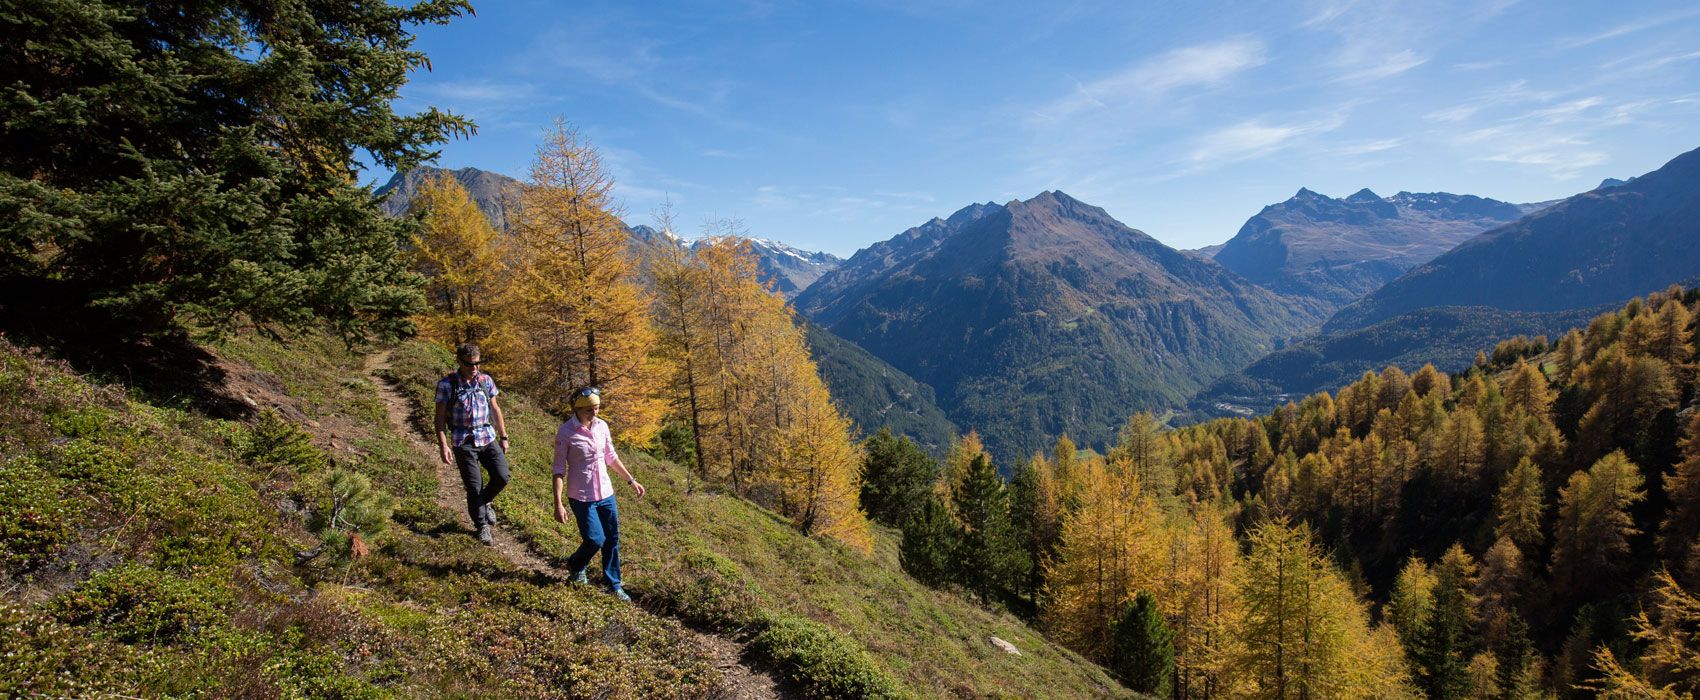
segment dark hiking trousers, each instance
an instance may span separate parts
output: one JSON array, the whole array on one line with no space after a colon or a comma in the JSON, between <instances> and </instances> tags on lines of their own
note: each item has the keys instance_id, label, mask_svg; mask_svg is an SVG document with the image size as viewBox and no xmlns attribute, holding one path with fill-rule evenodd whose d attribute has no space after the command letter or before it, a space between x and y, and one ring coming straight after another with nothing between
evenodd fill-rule
<instances>
[{"instance_id":1,"label":"dark hiking trousers","mask_svg":"<svg viewBox=\"0 0 1700 700\"><path fill-rule=\"evenodd\" d=\"M497 440L482 447L474 447L469 442L458 445L452 448L466 494L468 511L474 530L485 524L483 512L485 506L492 502L509 482L509 465ZM488 480L484 478L484 471L488 471Z\"/></svg>"}]
</instances>

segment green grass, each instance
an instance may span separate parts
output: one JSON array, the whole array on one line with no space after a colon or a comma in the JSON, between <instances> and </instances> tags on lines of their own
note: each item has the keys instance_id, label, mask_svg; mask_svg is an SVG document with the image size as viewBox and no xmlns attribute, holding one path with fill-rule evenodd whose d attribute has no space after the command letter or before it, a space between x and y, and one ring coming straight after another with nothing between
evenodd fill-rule
<instances>
[{"instance_id":1,"label":"green grass","mask_svg":"<svg viewBox=\"0 0 1700 700\"><path fill-rule=\"evenodd\" d=\"M897 567L895 532L878 530L873 557L801 535L781 518L742 499L707 490L685 493L686 471L634 449L624 455L651 492L641 501L620 488L627 583L640 605L622 604L599 592L562 586L517 566L470 538L455 512L436 506L434 467L388 424L376 387L364 377L364 357L325 337L292 338L286 343L238 335L215 348L227 360L260 370L282 404L246 423L211 419L183 406L151 406L123 387L93 384L58 362L0 342L0 500L0 629L0 696L75 696L348 698L429 697L695 698L713 694L721 674L699 654L679 620L740 640L804 693L820 697L1083 697L1127 695L1102 670L1045 641L1018 620L914 583ZM576 545L576 534L550 514L548 459L556 421L519 396L507 393L515 480L497 505L505 525L557 565ZM320 543L307 527L323 498L323 477L334 468L357 473L396 499L389 526L371 540L371 555L342 567L328 557L298 558ZM450 363L443 349L414 342L397 349L394 374L416 405L415 428L422 426L432 384ZM1023 656L1004 655L986 641L994 635L1017 644Z\"/></svg>"},{"instance_id":2,"label":"green grass","mask_svg":"<svg viewBox=\"0 0 1700 700\"><path fill-rule=\"evenodd\" d=\"M361 358L319 338L298 339L293 347L244 337L224 353L265 366L299 403L289 407L337 436L265 418L251 424L208 419L187 410L140 404L121 388L91 384L60 363L0 342L0 416L11 428L0 436L0 586L9 592L0 609L0 696L75 696L347 698L432 697L701 697L714 691L720 673L697 654L679 624L594 592L569 589L517 568L461 531L453 514L434 505L434 472L388 426L373 386L358 377ZM315 501L311 490L332 467L354 471L400 499L391 525L372 541L372 554L345 567L329 566L324 557L297 560L318 542L306 529Z\"/></svg>"},{"instance_id":3,"label":"green grass","mask_svg":"<svg viewBox=\"0 0 1700 700\"><path fill-rule=\"evenodd\" d=\"M622 484L616 485L621 515L624 584L644 606L685 619L701 628L742 636L780 672L818 696L976 696L1081 698L1129 695L1099 667L1052 643L1012 615L989 612L953 594L930 589L903 574L897 562L898 532L877 527L874 554L870 557L830 541L803 537L781 517L746 500L705 488L686 493L686 469L629 447L621 456L649 492L639 500ZM522 397L507 392L502 399L512 438L512 482L497 503L505 525L558 566L577 545L576 530L553 521L550 464L556 421ZM453 364L445 349L418 342L404 345L393 354L391 377L405 387L421 416L436 378ZM992 635L1014 643L1023 655L1011 656L990 645ZM810 643L775 643L807 637Z\"/></svg>"}]
</instances>

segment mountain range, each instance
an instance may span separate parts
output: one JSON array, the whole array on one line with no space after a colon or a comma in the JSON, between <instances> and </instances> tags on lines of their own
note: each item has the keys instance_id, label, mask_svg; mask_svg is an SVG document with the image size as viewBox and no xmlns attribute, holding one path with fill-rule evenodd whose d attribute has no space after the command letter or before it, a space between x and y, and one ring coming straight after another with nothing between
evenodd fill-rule
<instances>
[{"instance_id":1,"label":"mountain range","mask_svg":"<svg viewBox=\"0 0 1700 700\"><path fill-rule=\"evenodd\" d=\"M1668 285L1688 281L1700 274L1700 149L1679 155L1661 168L1633 180L1576 195L1511 224L1481 234L1343 308L1322 327L1325 333L1361 328L1417 309L1439 306L1484 306L1506 310L1544 312L1586 308L1606 303L1617 303Z\"/></svg>"},{"instance_id":2,"label":"mountain range","mask_svg":"<svg viewBox=\"0 0 1700 700\"><path fill-rule=\"evenodd\" d=\"M1318 321L1327 308L1311 299L1284 296L1257 286L1220 265L1174 249L1061 192L1045 192L1021 202L974 204L864 249L796 297L799 312L937 390L940 404L958 425L978 429L993 455L1007 466L1066 431L1083 445L1104 446L1132 410L1161 410L1178 405L1209 380L1247 364Z\"/></svg>"},{"instance_id":3,"label":"mountain range","mask_svg":"<svg viewBox=\"0 0 1700 700\"><path fill-rule=\"evenodd\" d=\"M1364 371L1396 364L1408 370L1430 361L1449 372L1467 366L1474 353L1509 335L1556 335L1603 310L1671 284L1691 284L1700 279L1700 149L1680 155L1656 171L1628 180L1607 180L1598 188L1558 201L1515 222L1482 233L1337 311L1315 336L1267 356L1239 372L1221 378L1192 401L1194 409L1206 414L1233 412L1348 383Z\"/></svg>"},{"instance_id":4,"label":"mountain range","mask_svg":"<svg viewBox=\"0 0 1700 700\"><path fill-rule=\"evenodd\" d=\"M1481 232L1518 219L1527 212L1519 205L1469 195L1401 192L1385 199L1366 188L1341 200L1301 188L1291 199L1264 208L1243 225L1237 234L1212 255L1215 261L1252 281L1276 291L1318 298L1337 307L1348 303Z\"/></svg>"}]
</instances>

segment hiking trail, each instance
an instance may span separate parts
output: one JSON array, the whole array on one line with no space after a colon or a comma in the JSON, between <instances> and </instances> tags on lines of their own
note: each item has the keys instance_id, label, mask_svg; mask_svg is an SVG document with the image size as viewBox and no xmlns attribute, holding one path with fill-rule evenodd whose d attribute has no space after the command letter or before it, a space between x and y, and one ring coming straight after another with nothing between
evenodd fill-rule
<instances>
[{"instance_id":1,"label":"hiking trail","mask_svg":"<svg viewBox=\"0 0 1700 700\"><path fill-rule=\"evenodd\" d=\"M457 466L441 460L437 449L410 424L411 408L403 392L379 373L390 367L391 351L385 350L366 357L364 369L382 401L389 421L397 434L402 435L421 457L434 466L438 484L436 503L460 516L460 521L470 534L472 527L466 513L466 500ZM680 622L681 631L695 644L699 656L713 665L722 673L719 697L731 700L774 700L789 696L780 694L778 682L769 674L750 667L743 662L743 645L730 639L698 631ZM501 526L503 508L513 505L499 502L497 509L498 523L492 530L495 551L515 565L538 574L552 581L565 583L566 577Z\"/></svg>"}]
</instances>

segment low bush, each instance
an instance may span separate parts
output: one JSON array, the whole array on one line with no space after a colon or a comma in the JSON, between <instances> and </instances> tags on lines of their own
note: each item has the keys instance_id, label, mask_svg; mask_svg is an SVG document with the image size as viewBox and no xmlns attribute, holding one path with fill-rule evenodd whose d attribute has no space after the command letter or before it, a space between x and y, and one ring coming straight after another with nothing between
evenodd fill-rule
<instances>
[{"instance_id":1,"label":"low bush","mask_svg":"<svg viewBox=\"0 0 1700 700\"><path fill-rule=\"evenodd\" d=\"M189 580L164 571L136 565L123 565L95 575L76 588L57 597L50 605L55 617L63 623L89 626L114 639L128 643L142 642L164 644L187 640L203 630L223 623L226 618L224 610L230 599L229 592L205 579Z\"/></svg>"},{"instance_id":2,"label":"low bush","mask_svg":"<svg viewBox=\"0 0 1700 700\"><path fill-rule=\"evenodd\" d=\"M816 622L780 613L764 619L764 628L750 643L754 651L772 662L783 675L804 687L811 698L907 698L911 695L875 663L859 644Z\"/></svg>"},{"instance_id":3,"label":"low bush","mask_svg":"<svg viewBox=\"0 0 1700 700\"><path fill-rule=\"evenodd\" d=\"M760 598L755 586L734 562L716 553L700 549L692 549L648 581L645 599L668 612L707 629L724 632L736 632L749 626L755 621L760 610Z\"/></svg>"}]
</instances>

